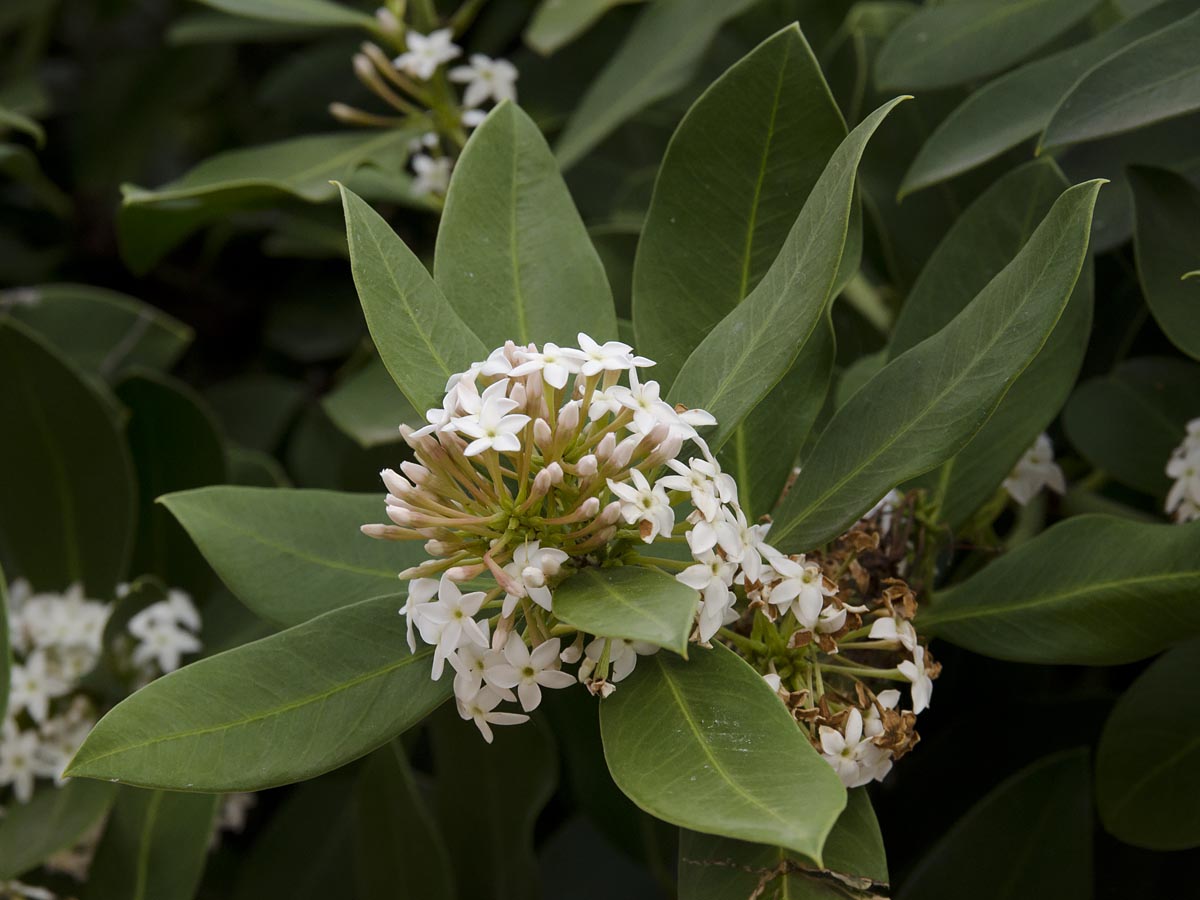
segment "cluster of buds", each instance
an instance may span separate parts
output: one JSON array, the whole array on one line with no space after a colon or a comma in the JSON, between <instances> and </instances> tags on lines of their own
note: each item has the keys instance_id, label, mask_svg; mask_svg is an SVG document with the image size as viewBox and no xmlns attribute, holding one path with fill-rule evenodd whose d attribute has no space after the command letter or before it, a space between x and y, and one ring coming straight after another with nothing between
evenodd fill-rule
<instances>
[{"instance_id":1,"label":"cluster of buds","mask_svg":"<svg viewBox=\"0 0 1200 900\"><path fill-rule=\"evenodd\" d=\"M823 552L770 558L759 581L747 585L748 609L728 636L734 647L760 669L818 750L850 788L884 778L896 760L917 744L916 717L930 705L933 684L941 669L919 640L913 622L918 609L914 593L901 577L907 561L912 520L911 502L893 494ZM902 692L889 684L909 686L912 709L901 709Z\"/></svg>"},{"instance_id":2,"label":"cluster of buds","mask_svg":"<svg viewBox=\"0 0 1200 900\"><path fill-rule=\"evenodd\" d=\"M1166 473L1174 482L1167 496L1165 510L1178 524L1200 519L1200 417L1188 422L1185 438L1172 454L1166 468Z\"/></svg>"},{"instance_id":3,"label":"cluster of buds","mask_svg":"<svg viewBox=\"0 0 1200 900\"><path fill-rule=\"evenodd\" d=\"M456 153L465 145L467 132L484 121L488 104L516 100L517 69L511 62L471 53L465 65L446 66L462 56L462 48L453 41L468 21L460 16L450 27L436 29L425 35L408 27L391 11L381 8L377 13L380 36L401 52L393 57L375 42L365 42L353 61L354 72L361 83L398 115L380 115L335 102L329 110L336 119L349 124L391 128L408 128L417 122L428 122L429 130L409 143L409 163L413 173L412 194L419 199L445 196ZM453 88L461 86L461 97Z\"/></svg>"}]
</instances>

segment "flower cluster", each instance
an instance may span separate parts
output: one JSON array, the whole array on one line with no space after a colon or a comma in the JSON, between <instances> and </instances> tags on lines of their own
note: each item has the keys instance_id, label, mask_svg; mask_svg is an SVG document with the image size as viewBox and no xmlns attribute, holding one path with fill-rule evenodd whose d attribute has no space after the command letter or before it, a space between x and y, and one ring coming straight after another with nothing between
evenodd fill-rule
<instances>
[{"instance_id":1,"label":"flower cluster","mask_svg":"<svg viewBox=\"0 0 1200 900\"><path fill-rule=\"evenodd\" d=\"M692 639L704 643L720 637L742 650L766 645L729 628L746 618L736 607L744 599L754 620L772 629L786 622L787 633L775 647L787 656L808 647L835 654L837 639L860 627L869 607L845 602L836 581L825 577L817 559L784 555L765 542L770 524L749 522L738 501L738 490L697 429L716 424L709 412L667 404L657 383L639 373L654 364L618 341L600 343L581 333L576 347L507 344L448 381L442 406L428 411L422 429L400 428L416 459L383 473L388 524L362 526L365 534L382 540L423 540L430 559L399 574L411 583L405 607L409 647L415 651L418 637L433 647L432 678L439 679L450 664L460 714L491 740L491 726L521 723L540 702L543 689L564 688L578 680L599 696L608 696L653 645L580 633L555 617L554 592L580 568L635 565L677 570L676 579L697 591L698 609ZM907 648L916 708L928 705L929 682L916 637ZM685 544L691 560L683 563L645 547L660 543ZM773 657L748 655L765 672L792 676L773 667ZM892 624L907 637L912 628L902 616ZM906 680L905 669L892 667L891 678ZM500 708L504 703L520 704L521 713ZM563 664L577 664L575 675L562 671Z\"/></svg>"},{"instance_id":2,"label":"flower cluster","mask_svg":"<svg viewBox=\"0 0 1200 900\"><path fill-rule=\"evenodd\" d=\"M1003 487L1016 502L1022 506L1026 505L1046 487L1061 495L1065 493L1066 487L1064 475L1061 469L1054 461L1053 445L1048 435L1043 432L1023 455L1010 474L1003 482Z\"/></svg>"},{"instance_id":3,"label":"flower cluster","mask_svg":"<svg viewBox=\"0 0 1200 900\"><path fill-rule=\"evenodd\" d=\"M1166 468L1166 474L1175 481L1167 495L1165 510L1178 524L1200 519L1200 417L1188 422L1186 437L1172 454Z\"/></svg>"},{"instance_id":4,"label":"flower cluster","mask_svg":"<svg viewBox=\"0 0 1200 900\"><path fill-rule=\"evenodd\" d=\"M462 48L454 43L454 29L441 27L425 35L407 27L389 11L381 8L377 14L381 32L403 49L393 60L376 44L365 42L352 62L359 81L404 118L382 117L335 102L329 109L335 117L347 123L389 127L407 127L416 118L427 120L432 128L409 143L410 161L413 172L412 194L419 198L443 196L447 190L454 157L465 142L466 131L480 125L486 116L488 104L516 100L517 69L511 62L476 53L469 56L465 64L446 69L447 64L462 57ZM456 96L450 84L462 85L462 98Z\"/></svg>"}]
</instances>

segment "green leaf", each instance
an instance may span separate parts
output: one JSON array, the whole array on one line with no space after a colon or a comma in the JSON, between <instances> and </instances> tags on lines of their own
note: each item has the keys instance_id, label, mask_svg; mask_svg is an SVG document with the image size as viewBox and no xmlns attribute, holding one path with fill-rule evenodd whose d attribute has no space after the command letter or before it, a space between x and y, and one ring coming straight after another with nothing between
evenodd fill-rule
<instances>
[{"instance_id":1,"label":"green leaf","mask_svg":"<svg viewBox=\"0 0 1200 900\"><path fill-rule=\"evenodd\" d=\"M929 490L940 520L957 528L988 500L1029 446L1057 415L1073 388L1087 346L1092 312L1091 265L1085 265L1068 305L1042 350L1013 384L990 419L959 453L915 483ZM968 208L951 229L925 267L904 304L888 351L893 358L946 326L1020 250L1068 183L1051 160L1029 162L1002 177Z\"/></svg>"},{"instance_id":2,"label":"green leaf","mask_svg":"<svg viewBox=\"0 0 1200 900\"><path fill-rule=\"evenodd\" d=\"M1020 897L1026 900L1089 900L1093 897L1092 824L1088 754L1084 748L1051 755L1015 774L984 797L940 839L905 881L898 900L961 900L965 885L977 897Z\"/></svg>"},{"instance_id":3,"label":"green leaf","mask_svg":"<svg viewBox=\"0 0 1200 900\"><path fill-rule=\"evenodd\" d=\"M440 405L448 376L466 369L471 362L486 359L488 349L456 312L415 255L374 210L347 188L341 187L353 277L371 334L381 357L396 382L416 411Z\"/></svg>"},{"instance_id":4,"label":"green leaf","mask_svg":"<svg viewBox=\"0 0 1200 900\"><path fill-rule=\"evenodd\" d=\"M71 847L102 820L114 801L117 791L115 785L84 781L69 781L62 787L41 787L27 804L9 804L4 817L0 818L0 880L12 879L34 868L58 851Z\"/></svg>"},{"instance_id":5,"label":"green leaf","mask_svg":"<svg viewBox=\"0 0 1200 900\"><path fill-rule=\"evenodd\" d=\"M8 618L8 605L7 580L2 569L0 569L0 722L6 721L11 680L11 647Z\"/></svg>"},{"instance_id":6,"label":"green leaf","mask_svg":"<svg viewBox=\"0 0 1200 900\"><path fill-rule=\"evenodd\" d=\"M38 148L45 144L45 131L37 121L22 113L0 105L0 133L6 130L15 130L23 133L33 138Z\"/></svg>"},{"instance_id":7,"label":"green leaf","mask_svg":"<svg viewBox=\"0 0 1200 900\"><path fill-rule=\"evenodd\" d=\"M219 799L216 795L153 791L123 788L120 792L89 871L83 900L193 900L204 869Z\"/></svg>"},{"instance_id":8,"label":"green leaf","mask_svg":"<svg viewBox=\"0 0 1200 900\"><path fill-rule=\"evenodd\" d=\"M1085 259L1093 209L1100 182L1089 182L1064 192L1021 251L950 324L890 362L837 411L806 460L803 473L781 504L771 533L772 543L784 549L807 549L821 544L842 532L892 488L935 467L962 449L987 421L1014 382L1038 355L1066 307Z\"/></svg>"},{"instance_id":9,"label":"green leaf","mask_svg":"<svg viewBox=\"0 0 1200 900\"><path fill-rule=\"evenodd\" d=\"M722 644L710 650L697 649L688 660L660 653L643 659L610 699L601 702L600 719L606 758L615 782L637 805L658 818L685 828L742 840L780 845L821 864L822 848L846 802L846 792L832 769L820 758L783 705L756 672Z\"/></svg>"},{"instance_id":10,"label":"green leaf","mask_svg":"<svg viewBox=\"0 0 1200 900\"><path fill-rule=\"evenodd\" d=\"M849 790L847 806L826 841L824 855L825 869L815 868L805 859L778 847L747 843L685 830L681 833L679 855L679 900L723 900L752 896L756 890L762 889L761 900L830 900L847 896L843 888L851 887L863 890L886 891L888 874L882 837L866 789Z\"/></svg>"},{"instance_id":11,"label":"green leaf","mask_svg":"<svg viewBox=\"0 0 1200 900\"><path fill-rule=\"evenodd\" d=\"M1064 520L995 561L975 575L937 595L932 609L921 616L921 630L978 653L1012 661L1047 664L1111 665L1140 660L1200 631L1200 606L1193 601L1200 586L1200 525L1149 524L1090 514Z\"/></svg>"},{"instance_id":12,"label":"green leaf","mask_svg":"<svg viewBox=\"0 0 1200 900\"><path fill-rule=\"evenodd\" d=\"M555 615L567 624L593 635L648 642L671 650L686 658L689 636L694 622L699 593L661 570L636 566L601 568L586 568L571 576L556 588L553 602Z\"/></svg>"},{"instance_id":13,"label":"green leaf","mask_svg":"<svg viewBox=\"0 0 1200 900\"><path fill-rule=\"evenodd\" d=\"M403 748L398 741L391 741L369 757L360 770L355 788L356 826L355 840L357 881L360 900L394 900L398 884L403 884L406 892L423 900L454 900L454 872L444 841L419 792Z\"/></svg>"},{"instance_id":14,"label":"green leaf","mask_svg":"<svg viewBox=\"0 0 1200 900\"><path fill-rule=\"evenodd\" d=\"M728 70L690 108L673 135L659 171L635 261L633 311L638 351L657 361L653 375L664 387L671 384L693 350L758 285L778 254L812 190L846 134L846 127L813 54L797 25L792 25L769 38Z\"/></svg>"},{"instance_id":15,"label":"green leaf","mask_svg":"<svg viewBox=\"0 0 1200 900\"><path fill-rule=\"evenodd\" d=\"M303 382L268 373L251 373L235 376L208 387L204 393L205 399L215 413L229 439L248 448L270 453L278 448L304 402L308 389ZM395 386L388 378L388 384L395 393Z\"/></svg>"},{"instance_id":16,"label":"green leaf","mask_svg":"<svg viewBox=\"0 0 1200 900\"><path fill-rule=\"evenodd\" d=\"M705 337L688 358L670 390L670 401L709 410L719 423L707 440L717 450L744 418L787 373L827 313L830 296L842 263L853 206L856 170L867 142L891 109L905 98L896 98L872 113L841 143L812 190L776 258L757 287Z\"/></svg>"},{"instance_id":17,"label":"green leaf","mask_svg":"<svg viewBox=\"0 0 1200 900\"><path fill-rule=\"evenodd\" d=\"M1182 176L1163 169L1132 167L1128 172L1136 209L1135 248L1139 278L1147 304L1162 329L1177 347L1194 358L1200 359L1200 284L1183 276L1200 262L1200 191Z\"/></svg>"},{"instance_id":18,"label":"green leaf","mask_svg":"<svg viewBox=\"0 0 1200 900\"><path fill-rule=\"evenodd\" d=\"M399 425L406 424L415 427L425 424L423 418L408 402L380 360L373 358L363 367L348 377L322 399L322 405L329 418L346 434L366 449L388 444L393 444L400 440Z\"/></svg>"},{"instance_id":19,"label":"green leaf","mask_svg":"<svg viewBox=\"0 0 1200 900\"><path fill-rule=\"evenodd\" d=\"M991 81L971 93L931 134L908 169L900 189L901 197L968 171L1043 132L1061 99L1084 73L1130 43L1167 25L1194 7L1193 0L1180 0L1158 5L1131 20L1118 24L1087 41L1024 66Z\"/></svg>"},{"instance_id":20,"label":"green leaf","mask_svg":"<svg viewBox=\"0 0 1200 900\"><path fill-rule=\"evenodd\" d=\"M115 417L115 401L23 325L0 315L0 420L5 423L5 437L0 443L0 470L19 475L0 479L0 558L10 578L25 577L39 590L50 590L81 581L88 595L105 599L125 576L133 541L135 484L129 453Z\"/></svg>"},{"instance_id":21,"label":"green leaf","mask_svg":"<svg viewBox=\"0 0 1200 900\"><path fill-rule=\"evenodd\" d=\"M267 21L324 28L355 27L374 30L377 24L373 18L345 5L327 0L199 0L202 4L230 14Z\"/></svg>"},{"instance_id":22,"label":"green leaf","mask_svg":"<svg viewBox=\"0 0 1200 900\"><path fill-rule=\"evenodd\" d=\"M1091 464L1125 485L1164 499L1172 483L1165 473L1166 463L1185 435L1187 422L1200 415L1200 365L1174 358L1145 357L1123 361L1110 374L1087 380L1073 393L1064 411L1063 424L1069 440Z\"/></svg>"},{"instance_id":23,"label":"green leaf","mask_svg":"<svg viewBox=\"0 0 1200 900\"><path fill-rule=\"evenodd\" d=\"M1043 132L1039 143L1042 150L1095 139L1128 131L1200 108L1200 66L1197 62L1196 49L1200 36L1200 10L1160 30L1138 40L1088 71L1061 101Z\"/></svg>"},{"instance_id":24,"label":"green leaf","mask_svg":"<svg viewBox=\"0 0 1200 900\"><path fill-rule=\"evenodd\" d=\"M216 11L202 11L179 16L171 23L166 32L166 43L171 46L183 46L199 44L256 43L299 40L311 36L310 26L284 22L248 18Z\"/></svg>"},{"instance_id":25,"label":"green leaf","mask_svg":"<svg viewBox=\"0 0 1200 900\"><path fill-rule=\"evenodd\" d=\"M525 43L542 55L550 55L569 43L582 34L612 8L629 3L645 2L642 0L542 0L525 30L523 36Z\"/></svg>"},{"instance_id":26,"label":"green leaf","mask_svg":"<svg viewBox=\"0 0 1200 900\"><path fill-rule=\"evenodd\" d=\"M234 487L210 487L169 495L161 500L188 532L209 563L238 599L261 617L286 626L297 625L323 613L398 589L397 573L425 558L420 542L377 541L360 534L359 526L382 519L385 507L380 496L313 490L289 490Z\"/></svg>"},{"instance_id":27,"label":"green leaf","mask_svg":"<svg viewBox=\"0 0 1200 900\"><path fill-rule=\"evenodd\" d=\"M656 102L674 94L692 79L703 55L723 24L753 5L756 0L726 0L718 4L706 0L659 0L642 11L624 41L578 102L557 143L556 154L564 171L577 162L632 116Z\"/></svg>"},{"instance_id":28,"label":"green leaf","mask_svg":"<svg viewBox=\"0 0 1200 900\"><path fill-rule=\"evenodd\" d=\"M876 61L875 79L880 89L928 90L962 84L1000 71L1022 60L1083 19L1098 5L1099 0L959 0L959 2L927 5L900 24L883 44Z\"/></svg>"},{"instance_id":29,"label":"green leaf","mask_svg":"<svg viewBox=\"0 0 1200 900\"><path fill-rule=\"evenodd\" d=\"M534 830L539 815L554 793L558 777L558 760L553 737L538 718L517 727L495 727L493 744L486 744L473 725L446 708L431 720L432 756L435 762L434 806L453 861L472 860L472 865L457 865L455 874L460 900L540 900L542 895L537 860L534 851ZM469 817L470 827L464 827L464 812Z\"/></svg>"},{"instance_id":30,"label":"green leaf","mask_svg":"<svg viewBox=\"0 0 1200 900\"><path fill-rule=\"evenodd\" d=\"M1200 790L1200 643L1193 641L1170 650L1154 662L1117 701L1105 725L1098 745L1096 768L1096 797L1099 814L1106 830L1124 842L1152 850L1167 851L1200 846L1200 810L1194 800Z\"/></svg>"},{"instance_id":31,"label":"green leaf","mask_svg":"<svg viewBox=\"0 0 1200 900\"><path fill-rule=\"evenodd\" d=\"M617 336L612 296L601 261L558 170L556 161L536 124L518 107L508 102L500 104L473 133L454 168L437 237L434 277L449 303L487 345L497 347L511 339L520 344L549 341L571 345L580 330L602 341Z\"/></svg>"},{"instance_id":32,"label":"green leaf","mask_svg":"<svg viewBox=\"0 0 1200 900\"><path fill-rule=\"evenodd\" d=\"M115 707L95 726L68 769L72 776L114 780L142 787L207 792L253 791L314 777L360 757L420 721L450 695L449 678L440 683L430 680L431 647L412 655L407 649L404 620L397 614L403 598L391 594L356 603L258 641L201 660L158 679Z\"/></svg>"},{"instance_id":33,"label":"green leaf","mask_svg":"<svg viewBox=\"0 0 1200 900\"><path fill-rule=\"evenodd\" d=\"M118 235L123 259L136 273L144 273L193 232L244 207L276 203L289 196L311 203L327 202L338 196L332 180L345 180L364 165L402 159L407 141L421 131L420 127L308 136L221 153L200 163L180 178L151 191L128 184L122 187L123 201L118 216Z\"/></svg>"},{"instance_id":34,"label":"green leaf","mask_svg":"<svg viewBox=\"0 0 1200 900\"><path fill-rule=\"evenodd\" d=\"M196 596L206 593L211 581L210 571L189 537L167 511L154 501L163 494L225 482L229 473L223 439L218 426L202 399L188 386L168 376L143 370L130 375L117 386L117 396L130 412L126 433L136 465L139 498L137 539L132 560L133 570L140 574L155 574L172 586L185 588Z\"/></svg>"},{"instance_id":35,"label":"green leaf","mask_svg":"<svg viewBox=\"0 0 1200 900\"><path fill-rule=\"evenodd\" d=\"M148 304L129 296L105 289L75 284L51 284L16 289L0 295L0 308L42 335L64 355L85 371L111 381L128 369L137 366L155 370L168 370L177 362L192 341L193 329Z\"/></svg>"}]
</instances>

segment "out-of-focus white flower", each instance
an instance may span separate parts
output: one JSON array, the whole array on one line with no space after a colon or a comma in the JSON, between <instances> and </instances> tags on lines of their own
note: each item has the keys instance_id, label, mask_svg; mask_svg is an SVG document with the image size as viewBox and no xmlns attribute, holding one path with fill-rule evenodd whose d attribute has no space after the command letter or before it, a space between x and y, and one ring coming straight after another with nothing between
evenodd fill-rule
<instances>
[{"instance_id":1,"label":"out-of-focus white flower","mask_svg":"<svg viewBox=\"0 0 1200 900\"><path fill-rule=\"evenodd\" d=\"M147 606L132 617L128 624L128 631L139 640L132 657L136 665L143 666L153 663L162 673L169 673L179 668L184 655L197 652L203 647L195 633L200 627L200 617L189 596L182 591L170 590L165 600Z\"/></svg>"},{"instance_id":2,"label":"out-of-focus white flower","mask_svg":"<svg viewBox=\"0 0 1200 900\"><path fill-rule=\"evenodd\" d=\"M19 731L14 727L5 731L0 742L0 786L12 785L17 802L28 803L32 796L36 777L42 776L42 768L39 762L40 738L36 731Z\"/></svg>"},{"instance_id":3,"label":"out-of-focus white flower","mask_svg":"<svg viewBox=\"0 0 1200 900\"><path fill-rule=\"evenodd\" d=\"M424 154L417 154L411 157L410 163L416 176L411 183L411 192L414 197L422 198L432 195L444 195L448 189L453 161L448 157L434 157Z\"/></svg>"},{"instance_id":4,"label":"out-of-focus white flower","mask_svg":"<svg viewBox=\"0 0 1200 900\"><path fill-rule=\"evenodd\" d=\"M512 63L503 59L492 59L482 54L472 54L469 58L469 65L456 67L450 70L449 77L452 81L465 84L463 103L468 108L477 107L491 99L498 103L505 100L516 101L516 82L518 78L518 71Z\"/></svg>"},{"instance_id":5,"label":"out-of-focus white flower","mask_svg":"<svg viewBox=\"0 0 1200 900\"><path fill-rule=\"evenodd\" d=\"M1174 480L1165 501L1165 511L1181 524L1200 518L1200 417L1189 422L1184 440L1174 451L1166 467L1166 474Z\"/></svg>"},{"instance_id":6,"label":"out-of-focus white flower","mask_svg":"<svg viewBox=\"0 0 1200 900\"><path fill-rule=\"evenodd\" d=\"M418 79L427 80L433 76L439 66L461 55L461 48L452 42L453 32L449 28L436 30L425 36L410 29L405 33L406 51L394 59L396 68Z\"/></svg>"},{"instance_id":7,"label":"out-of-focus white flower","mask_svg":"<svg viewBox=\"0 0 1200 900\"><path fill-rule=\"evenodd\" d=\"M1062 470L1054 461L1053 445L1048 435L1043 433L1017 463L1009 477L1004 480L1003 487L1018 504L1025 505L1044 488L1049 488L1059 494L1065 493L1066 487L1065 480Z\"/></svg>"}]
</instances>

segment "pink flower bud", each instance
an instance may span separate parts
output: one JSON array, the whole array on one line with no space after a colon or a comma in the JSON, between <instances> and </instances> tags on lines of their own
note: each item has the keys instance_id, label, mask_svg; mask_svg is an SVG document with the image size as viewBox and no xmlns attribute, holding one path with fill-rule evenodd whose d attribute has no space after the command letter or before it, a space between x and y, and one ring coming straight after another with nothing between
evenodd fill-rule
<instances>
[{"instance_id":1,"label":"pink flower bud","mask_svg":"<svg viewBox=\"0 0 1200 900\"><path fill-rule=\"evenodd\" d=\"M532 493L534 497L540 497L545 495L549 490L552 485L552 476L548 469L542 469L536 475L533 482Z\"/></svg>"},{"instance_id":2,"label":"pink flower bud","mask_svg":"<svg viewBox=\"0 0 1200 900\"><path fill-rule=\"evenodd\" d=\"M543 418L538 418L534 420L533 431L534 441L538 448L544 451L551 446L553 437L551 429L548 422Z\"/></svg>"},{"instance_id":3,"label":"pink flower bud","mask_svg":"<svg viewBox=\"0 0 1200 900\"><path fill-rule=\"evenodd\" d=\"M390 468L385 468L379 473L385 485L392 494L398 496L403 496L406 490L411 488L411 484L403 477Z\"/></svg>"},{"instance_id":4,"label":"pink flower bud","mask_svg":"<svg viewBox=\"0 0 1200 900\"><path fill-rule=\"evenodd\" d=\"M406 461L401 463L400 467L402 471L413 483L418 485L423 484L430 479L431 473L425 466L411 461Z\"/></svg>"},{"instance_id":5,"label":"pink flower bud","mask_svg":"<svg viewBox=\"0 0 1200 900\"><path fill-rule=\"evenodd\" d=\"M563 470L557 461L549 464L544 471L548 472L551 480L552 484L557 485L561 484L563 480L564 474Z\"/></svg>"},{"instance_id":6,"label":"pink flower bud","mask_svg":"<svg viewBox=\"0 0 1200 900\"><path fill-rule=\"evenodd\" d=\"M610 459L617 445L615 434L613 432L609 432L601 439L596 448L595 455L599 460L604 461Z\"/></svg>"},{"instance_id":7,"label":"pink flower bud","mask_svg":"<svg viewBox=\"0 0 1200 900\"><path fill-rule=\"evenodd\" d=\"M613 501L604 507L597 519L598 524L606 526L615 524L620 520L621 512L621 505L620 501Z\"/></svg>"},{"instance_id":8,"label":"pink flower bud","mask_svg":"<svg viewBox=\"0 0 1200 900\"><path fill-rule=\"evenodd\" d=\"M452 567L446 571L446 575L450 580L458 582L469 580L478 576L487 568L482 564L476 564L476 565Z\"/></svg>"},{"instance_id":9,"label":"pink flower bud","mask_svg":"<svg viewBox=\"0 0 1200 900\"><path fill-rule=\"evenodd\" d=\"M387 516L397 525L402 526L411 526L417 523L417 517L412 511L405 507L390 505L386 507Z\"/></svg>"},{"instance_id":10,"label":"pink flower bud","mask_svg":"<svg viewBox=\"0 0 1200 900\"><path fill-rule=\"evenodd\" d=\"M590 518L596 515L600 508L600 501L598 497L592 496L584 500L579 507L579 512L582 517Z\"/></svg>"},{"instance_id":11,"label":"pink flower bud","mask_svg":"<svg viewBox=\"0 0 1200 900\"><path fill-rule=\"evenodd\" d=\"M559 414L557 430L559 435L565 435L575 430L579 424L580 416L580 404L576 401L571 401L563 406Z\"/></svg>"},{"instance_id":12,"label":"pink flower bud","mask_svg":"<svg viewBox=\"0 0 1200 900\"><path fill-rule=\"evenodd\" d=\"M589 454L580 458L576 465L576 472L581 477L588 477L597 473L598 467L598 462L597 457L593 454Z\"/></svg>"}]
</instances>

